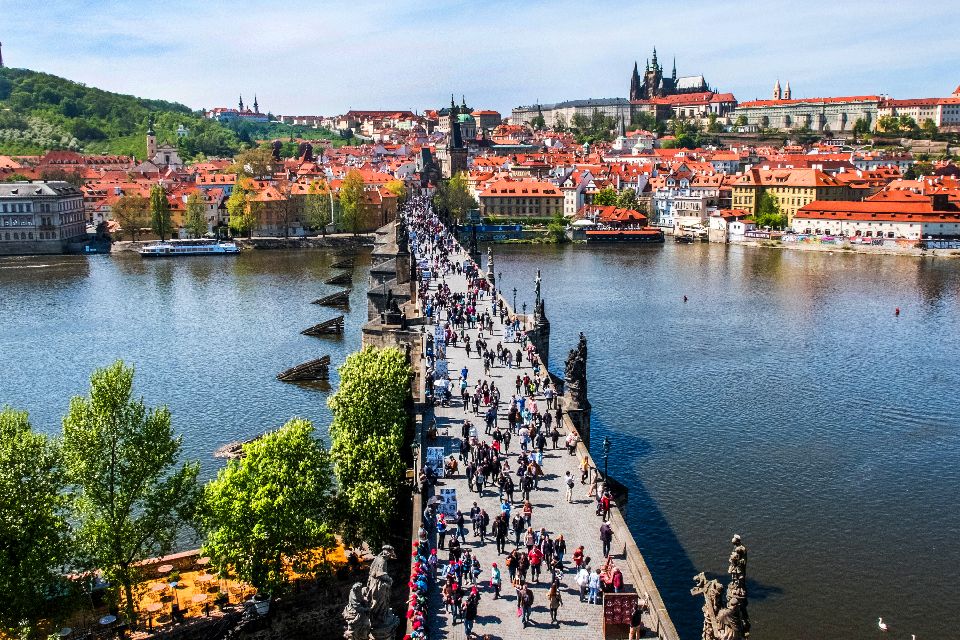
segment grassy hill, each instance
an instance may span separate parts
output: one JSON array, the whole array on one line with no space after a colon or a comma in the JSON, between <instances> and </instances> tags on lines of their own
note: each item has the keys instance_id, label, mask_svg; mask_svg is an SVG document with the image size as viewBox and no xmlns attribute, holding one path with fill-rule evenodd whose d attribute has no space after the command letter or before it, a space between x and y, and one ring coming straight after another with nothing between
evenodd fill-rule
<instances>
[{"instance_id":1,"label":"grassy hill","mask_svg":"<svg viewBox=\"0 0 960 640\"><path fill-rule=\"evenodd\" d=\"M145 134L149 118L153 116L158 140L176 143L183 157L191 159L207 156L229 156L258 138L299 136L336 138L331 132L276 124L237 123L228 125L213 121L179 103L146 99L101 90L52 75L25 69L1 68L0 73L0 154L40 154L51 149L69 149L87 152L132 155L142 158L146 155ZM181 125L189 129L189 135L178 140L176 132Z\"/></svg>"}]
</instances>

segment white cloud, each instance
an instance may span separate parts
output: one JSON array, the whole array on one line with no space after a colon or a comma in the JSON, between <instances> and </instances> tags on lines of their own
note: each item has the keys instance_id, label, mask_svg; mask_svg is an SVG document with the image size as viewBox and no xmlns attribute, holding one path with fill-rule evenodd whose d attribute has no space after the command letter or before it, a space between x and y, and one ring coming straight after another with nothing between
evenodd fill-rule
<instances>
[{"instance_id":1,"label":"white cloud","mask_svg":"<svg viewBox=\"0 0 960 640\"><path fill-rule=\"evenodd\" d=\"M107 89L180 101L195 107L234 104L240 92L250 101L256 91L262 106L276 113L335 113L350 108L428 108L445 104L450 92L467 94L468 102L505 110L522 103L585 97L625 96L634 59L642 64L654 44L667 71L676 56L679 74L703 73L711 84L744 100L767 96L775 79L790 80L796 96L883 93L906 97L947 94L960 80L950 72L960 52L960 40L955 37L960 20L952 2L938 1L892 4L864 0L791 2L571 2L365 2L205 3L73 2L29 3L0 0L0 15L17 28L2 34L7 64L46 71Z\"/></svg>"}]
</instances>

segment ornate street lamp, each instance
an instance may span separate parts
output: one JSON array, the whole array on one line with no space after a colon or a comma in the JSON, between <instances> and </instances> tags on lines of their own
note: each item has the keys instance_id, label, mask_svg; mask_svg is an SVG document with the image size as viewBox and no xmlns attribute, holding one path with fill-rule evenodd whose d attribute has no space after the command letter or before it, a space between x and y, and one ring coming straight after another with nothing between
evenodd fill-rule
<instances>
[{"instance_id":1,"label":"ornate street lamp","mask_svg":"<svg viewBox=\"0 0 960 640\"><path fill-rule=\"evenodd\" d=\"M513 310L515 314L516 306L516 300L517 290L515 286L513 289Z\"/></svg>"},{"instance_id":2,"label":"ornate street lamp","mask_svg":"<svg viewBox=\"0 0 960 640\"><path fill-rule=\"evenodd\" d=\"M606 483L608 480L607 469L608 471L608 458L611 446L611 442L609 437L605 436L603 443L604 472L604 482Z\"/></svg>"}]
</instances>

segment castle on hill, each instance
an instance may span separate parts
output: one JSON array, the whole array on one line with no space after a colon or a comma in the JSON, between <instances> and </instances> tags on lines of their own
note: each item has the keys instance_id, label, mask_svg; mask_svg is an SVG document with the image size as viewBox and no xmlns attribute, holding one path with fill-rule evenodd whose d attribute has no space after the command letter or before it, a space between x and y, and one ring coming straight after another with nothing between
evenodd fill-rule
<instances>
[{"instance_id":1,"label":"castle on hill","mask_svg":"<svg viewBox=\"0 0 960 640\"><path fill-rule=\"evenodd\" d=\"M709 86L702 75L677 77L675 58L673 65L672 72L669 77L664 76L662 67L658 62L656 47L652 53L652 60L648 58L644 74L640 76L636 62L631 76L629 100L633 101L648 100L675 95L706 92L710 91Z\"/></svg>"}]
</instances>

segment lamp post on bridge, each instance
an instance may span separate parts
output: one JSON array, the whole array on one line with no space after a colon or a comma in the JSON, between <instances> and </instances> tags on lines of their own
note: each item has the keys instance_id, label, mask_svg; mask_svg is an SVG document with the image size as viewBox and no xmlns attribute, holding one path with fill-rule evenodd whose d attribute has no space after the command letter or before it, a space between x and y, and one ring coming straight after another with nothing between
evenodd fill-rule
<instances>
[{"instance_id":1,"label":"lamp post on bridge","mask_svg":"<svg viewBox=\"0 0 960 640\"><path fill-rule=\"evenodd\" d=\"M513 289L513 310L514 314L516 310L516 300L517 290L515 286Z\"/></svg>"},{"instance_id":2,"label":"lamp post on bridge","mask_svg":"<svg viewBox=\"0 0 960 640\"><path fill-rule=\"evenodd\" d=\"M604 472L604 483L606 484L608 481L608 458L611 447L611 442L609 437L605 436L603 443Z\"/></svg>"}]
</instances>

